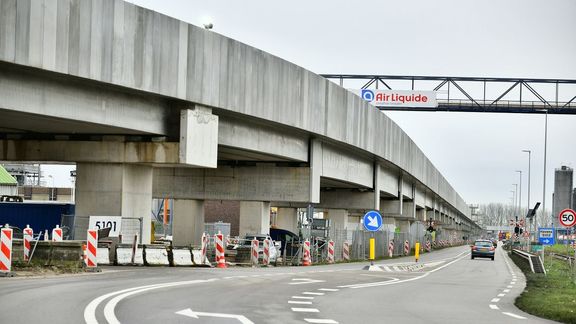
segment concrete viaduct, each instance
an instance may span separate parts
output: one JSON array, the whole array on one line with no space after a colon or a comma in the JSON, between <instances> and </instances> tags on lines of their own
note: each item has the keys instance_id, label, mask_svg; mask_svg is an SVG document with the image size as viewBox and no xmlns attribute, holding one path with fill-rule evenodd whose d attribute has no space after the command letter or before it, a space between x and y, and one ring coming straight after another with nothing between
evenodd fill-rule
<instances>
[{"instance_id":1,"label":"concrete viaduct","mask_svg":"<svg viewBox=\"0 0 576 324\"><path fill-rule=\"evenodd\" d=\"M388 117L345 89L303 68L240 42L120 0L0 0L0 161L77 163L76 215L121 215L125 217L144 217L143 242L150 242L151 198L174 197L174 244L198 243L203 228L205 200L240 200L240 232L268 232L270 206L279 206L278 221L281 226L293 227L296 221L296 208L311 204L324 210L337 226L345 227L350 217L371 209L381 210L387 224L394 224L406 231L412 221L434 219L446 229L461 233L478 228L471 220L468 206L410 138Z\"/></svg>"}]
</instances>

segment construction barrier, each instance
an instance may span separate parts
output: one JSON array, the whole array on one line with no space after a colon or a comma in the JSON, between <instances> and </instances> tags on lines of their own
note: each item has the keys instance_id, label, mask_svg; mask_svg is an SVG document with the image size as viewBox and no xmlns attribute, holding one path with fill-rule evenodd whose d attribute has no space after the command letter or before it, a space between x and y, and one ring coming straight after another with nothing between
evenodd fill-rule
<instances>
[{"instance_id":1,"label":"construction barrier","mask_svg":"<svg viewBox=\"0 0 576 324\"><path fill-rule=\"evenodd\" d=\"M143 248L141 247L136 247L134 248L132 244L118 244L116 247L116 261L118 265L144 265Z\"/></svg>"},{"instance_id":2,"label":"construction barrier","mask_svg":"<svg viewBox=\"0 0 576 324\"><path fill-rule=\"evenodd\" d=\"M271 243L270 239L266 238L263 243L263 265L269 265L270 263L270 243Z\"/></svg>"},{"instance_id":3,"label":"construction barrier","mask_svg":"<svg viewBox=\"0 0 576 324\"><path fill-rule=\"evenodd\" d=\"M404 243L404 255L409 255L410 251L410 245L408 240L407 239Z\"/></svg>"},{"instance_id":4,"label":"construction barrier","mask_svg":"<svg viewBox=\"0 0 576 324\"><path fill-rule=\"evenodd\" d=\"M211 264L209 260L205 255L206 251L202 252L202 250L200 249L192 249L191 251L193 264L197 266L211 266Z\"/></svg>"},{"instance_id":5,"label":"construction barrier","mask_svg":"<svg viewBox=\"0 0 576 324\"><path fill-rule=\"evenodd\" d=\"M12 249L13 231L7 223L6 226L1 229L0 240L0 273L3 275L10 275L11 271Z\"/></svg>"},{"instance_id":6,"label":"construction barrier","mask_svg":"<svg viewBox=\"0 0 576 324\"><path fill-rule=\"evenodd\" d=\"M388 246L388 254L391 259L393 257L394 249L394 241L392 240L390 240Z\"/></svg>"},{"instance_id":7,"label":"construction barrier","mask_svg":"<svg viewBox=\"0 0 576 324\"><path fill-rule=\"evenodd\" d=\"M343 244L343 257L344 261L350 261L350 245L348 241L344 241Z\"/></svg>"},{"instance_id":8,"label":"construction barrier","mask_svg":"<svg viewBox=\"0 0 576 324\"><path fill-rule=\"evenodd\" d=\"M208 235L204 232L202 235L201 248L200 262L198 263L202 264L206 263L207 249L209 241L209 239Z\"/></svg>"},{"instance_id":9,"label":"construction barrier","mask_svg":"<svg viewBox=\"0 0 576 324\"><path fill-rule=\"evenodd\" d=\"M189 248L172 248L172 265L175 266L190 266L194 265L191 252Z\"/></svg>"},{"instance_id":10,"label":"construction barrier","mask_svg":"<svg viewBox=\"0 0 576 324\"><path fill-rule=\"evenodd\" d=\"M47 228L44 233L44 241L48 241L50 240L49 238L49 234Z\"/></svg>"},{"instance_id":11,"label":"construction barrier","mask_svg":"<svg viewBox=\"0 0 576 324\"><path fill-rule=\"evenodd\" d=\"M98 235L98 231L89 229L87 232L87 239L86 256L85 263L87 268L96 268L97 266L97 253Z\"/></svg>"},{"instance_id":12,"label":"construction barrier","mask_svg":"<svg viewBox=\"0 0 576 324\"><path fill-rule=\"evenodd\" d=\"M214 235L215 246L215 250L217 267L220 268L226 268L225 257L225 249L223 239L224 241L224 235L219 232L219 233Z\"/></svg>"},{"instance_id":13,"label":"construction barrier","mask_svg":"<svg viewBox=\"0 0 576 324\"><path fill-rule=\"evenodd\" d=\"M59 227L59 225L55 225L57 226L52 230L52 241L57 242L59 242L63 240L63 235L62 228Z\"/></svg>"},{"instance_id":14,"label":"construction barrier","mask_svg":"<svg viewBox=\"0 0 576 324\"><path fill-rule=\"evenodd\" d=\"M257 266L258 264L258 258L259 242L255 237L251 242L251 263L253 266Z\"/></svg>"},{"instance_id":15,"label":"construction barrier","mask_svg":"<svg viewBox=\"0 0 576 324\"><path fill-rule=\"evenodd\" d=\"M33 229L29 227L29 225L27 225L27 226L23 231L23 245L24 261L28 261L30 257L31 246L31 242L33 238Z\"/></svg>"},{"instance_id":16,"label":"construction barrier","mask_svg":"<svg viewBox=\"0 0 576 324\"><path fill-rule=\"evenodd\" d=\"M310 246L310 242L308 239L304 241L303 250L303 252L302 257L303 255L302 264L304 266L310 266L311 264Z\"/></svg>"},{"instance_id":17,"label":"construction barrier","mask_svg":"<svg viewBox=\"0 0 576 324\"><path fill-rule=\"evenodd\" d=\"M335 262L334 253L334 242L335 241L332 240L328 241L328 248L327 259L328 263L333 263Z\"/></svg>"},{"instance_id":18,"label":"construction barrier","mask_svg":"<svg viewBox=\"0 0 576 324\"><path fill-rule=\"evenodd\" d=\"M97 264L100 265L111 265L110 258L110 246L107 244L102 244L102 243L98 245L96 256L97 256Z\"/></svg>"},{"instance_id":19,"label":"construction barrier","mask_svg":"<svg viewBox=\"0 0 576 324\"><path fill-rule=\"evenodd\" d=\"M144 265L165 266L170 265L168 254L165 245L144 245L144 249L143 253L144 257Z\"/></svg>"},{"instance_id":20,"label":"construction barrier","mask_svg":"<svg viewBox=\"0 0 576 324\"><path fill-rule=\"evenodd\" d=\"M431 252L431 243L432 242L428 241L426 243L426 250L427 252Z\"/></svg>"}]
</instances>

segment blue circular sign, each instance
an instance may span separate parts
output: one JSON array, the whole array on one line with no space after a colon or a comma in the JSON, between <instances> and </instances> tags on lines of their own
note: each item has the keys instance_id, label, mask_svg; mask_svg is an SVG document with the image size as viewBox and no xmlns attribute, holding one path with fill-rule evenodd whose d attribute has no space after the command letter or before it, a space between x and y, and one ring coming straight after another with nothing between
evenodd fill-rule
<instances>
[{"instance_id":1,"label":"blue circular sign","mask_svg":"<svg viewBox=\"0 0 576 324\"><path fill-rule=\"evenodd\" d=\"M371 231L377 231L381 228L383 224L383 220L382 217L378 211L369 211L364 215L363 220L363 224L366 230Z\"/></svg>"}]
</instances>

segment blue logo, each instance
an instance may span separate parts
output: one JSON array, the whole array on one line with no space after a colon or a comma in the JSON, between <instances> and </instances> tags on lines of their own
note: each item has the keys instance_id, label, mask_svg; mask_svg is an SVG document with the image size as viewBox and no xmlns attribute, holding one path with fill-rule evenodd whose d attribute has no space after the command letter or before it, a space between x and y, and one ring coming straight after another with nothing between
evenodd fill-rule
<instances>
[{"instance_id":1,"label":"blue logo","mask_svg":"<svg viewBox=\"0 0 576 324\"><path fill-rule=\"evenodd\" d=\"M383 223L382 217L378 211L369 211L364 215L363 220L363 224L366 230L371 231L377 231L382 227Z\"/></svg>"},{"instance_id":2,"label":"blue logo","mask_svg":"<svg viewBox=\"0 0 576 324\"><path fill-rule=\"evenodd\" d=\"M361 92L361 96L365 101L372 102L374 99L374 92L371 90L366 89L362 89Z\"/></svg>"}]
</instances>

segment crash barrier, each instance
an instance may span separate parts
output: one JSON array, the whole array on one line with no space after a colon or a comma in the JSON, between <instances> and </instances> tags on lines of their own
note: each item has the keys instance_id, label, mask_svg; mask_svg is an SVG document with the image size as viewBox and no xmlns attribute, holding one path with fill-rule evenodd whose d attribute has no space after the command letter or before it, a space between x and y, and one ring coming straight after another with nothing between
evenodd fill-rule
<instances>
[{"instance_id":1,"label":"crash barrier","mask_svg":"<svg viewBox=\"0 0 576 324\"><path fill-rule=\"evenodd\" d=\"M410 245L409 241L406 240L404 243L404 255L409 255L410 251Z\"/></svg>"},{"instance_id":2,"label":"crash barrier","mask_svg":"<svg viewBox=\"0 0 576 324\"><path fill-rule=\"evenodd\" d=\"M12 249L13 231L7 223L4 228L1 229L0 240L0 272L3 276L10 275L11 271L12 253Z\"/></svg>"},{"instance_id":3,"label":"crash barrier","mask_svg":"<svg viewBox=\"0 0 576 324\"><path fill-rule=\"evenodd\" d=\"M97 230L89 229L88 231L87 229L86 254L85 263L87 268L96 268L98 263L97 257L98 239L98 234Z\"/></svg>"},{"instance_id":4,"label":"crash barrier","mask_svg":"<svg viewBox=\"0 0 576 324\"><path fill-rule=\"evenodd\" d=\"M136 248L131 244L118 244L116 247L116 263L119 265L144 265L143 246L139 244Z\"/></svg>"},{"instance_id":5,"label":"crash barrier","mask_svg":"<svg viewBox=\"0 0 576 324\"><path fill-rule=\"evenodd\" d=\"M258 264L258 258L259 242L255 237L251 242L251 263L253 266L257 266Z\"/></svg>"},{"instance_id":6,"label":"crash barrier","mask_svg":"<svg viewBox=\"0 0 576 324\"><path fill-rule=\"evenodd\" d=\"M333 263L335 262L334 251L334 241L330 240L329 242L328 240L328 245L327 262L329 263Z\"/></svg>"},{"instance_id":7,"label":"crash barrier","mask_svg":"<svg viewBox=\"0 0 576 324\"><path fill-rule=\"evenodd\" d=\"M263 241L263 265L269 265L270 261L270 238L269 240L268 238Z\"/></svg>"},{"instance_id":8,"label":"crash barrier","mask_svg":"<svg viewBox=\"0 0 576 324\"><path fill-rule=\"evenodd\" d=\"M63 235L62 228L59 227L59 225L55 225L57 226L52 230L52 241L57 242L62 241L63 239Z\"/></svg>"},{"instance_id":9,"label":"crash barrier","mask_svg":"<svg viewBox=\"0 0 576 324\"><path fill-rule=\"evenodd\" d=\"M349 243L350 242L346 241L344 242L343 243L343 256L342 256L344 261L350 261L350 248Z\"/></svg>"},{"instance_id":10,"label":"crash barrier","mask_svg":"<svg viewBox=\"0 0 576 324\"><path fill-rule=\"evenodd\" d=\"M111 243L105 242L99 242L98 244L96 256L98 266L99 265L109 265L113 264L113 255L111 259L110 253Z\"/></svg>"},{"instance_id":11,"label":"crash barrier","mask_svg":"<svg viewBox=\"0 0 576 324\"><path fill-rule=\"evenodd\" d=\"M214 235L216 262L218 268L226 268L225 257L225 248L223 244L223 234L219 233Z\"/></svg>"},{"instance_id":12,"label":"crash barrier","mask_svg":"<svg viewBox=\"0 0 576 324\"><path fill-rule=\"evenodd\" d=\"M184 248L178 248L174 247L171 249L172 255L172 265L175 266L190 266L194 265L192 253L192 251L188 248L182 247Z\"/></svg>"},{"instance_id":13,"label":"crash barrier","mask_svg":"<svg viewBox=\"0 0 576 324\"><path fill-rule=\"evenodd\" d=\"M31 246L31 242L33 238L33 229L29 227L29 225L27 225L27 226L23 231L23 251L24 261L28 261L30 257Z\"/></svg>"},{"instance_id":14,"label":"crash barrier","mask_svg":"<svg viewBox=\"0 0 576 324\"><path fill-rule=\"evenodd\" d=\"M144 245L143 255L144 257L144 264L148 266L166 266L170 265L169 256L166 246L162 245Z\"/></svg>"},{"instance_id":15,"label":"crash barrier","mask_svg":"<svg viewBox=\"0 0 576 324\"><path fill-rule=\"evenodd\" d=\"M310 241L305 239L303 247L303 252L302 265L305 266L309 266L311 265L310 248Z\"/></svg>"},{"instance_id":16,"label":"crash barrier","mask_svg":"<svg viewBox=\"0 0 576 324\"><path fill-rule=\"evenodd\" d=\"M390 240L388 246L388 255L390 258L393 257L394 247L394 241L392 240Z\"/></svg>"},{"instance_id":17,"label":"crash barrier","mask_svg":"<svg viewBox=\"0 0 576 324\"><path fill-rule=\"evenodd\" d=\"M513 248L511 253L520 257L525 260L525 262L529 265L532 272L535 273L542 273L546 274L546 271L543 265L543 262L540 256L517 249Z\"/></svg>"}]
</instances>

